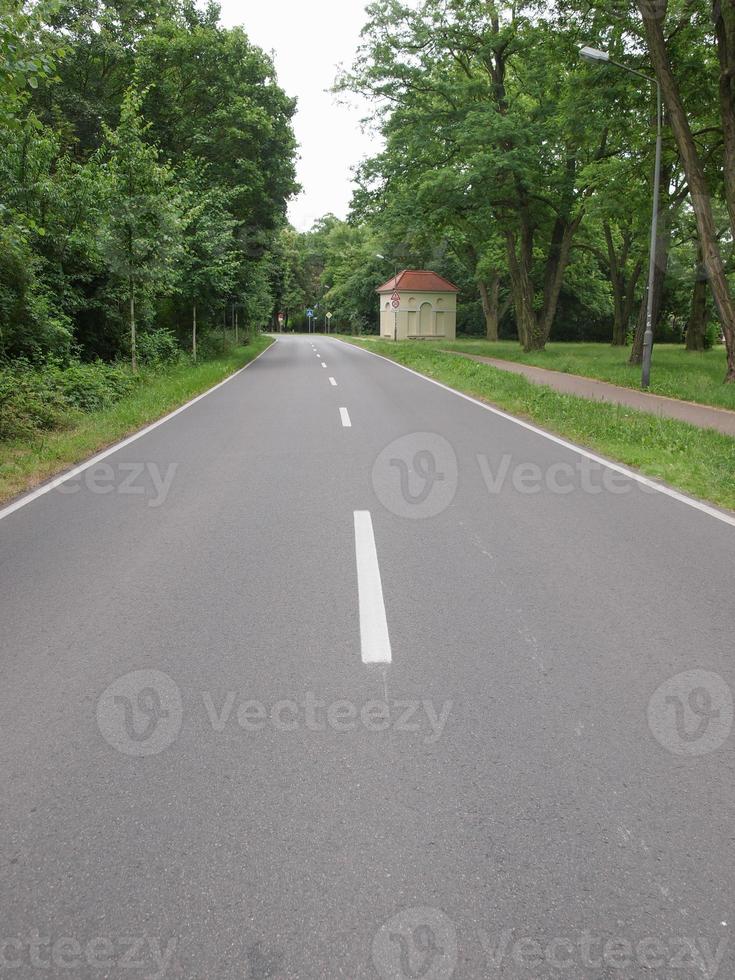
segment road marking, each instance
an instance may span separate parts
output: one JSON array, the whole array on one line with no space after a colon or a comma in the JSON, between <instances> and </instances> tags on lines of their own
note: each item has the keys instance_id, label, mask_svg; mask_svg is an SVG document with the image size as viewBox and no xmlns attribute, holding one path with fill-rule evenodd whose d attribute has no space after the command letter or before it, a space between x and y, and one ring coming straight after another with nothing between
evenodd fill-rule
<instances>
[{"instance_id":1,"label":"road marking","mask_svg":"<svg viewBox=\"0 0 735 980\"><path fill-rule=\"evenodd\" d=\"M322 361L321 364L322 367L325 368L327 367L326 363Z\"/></svg>"},{"instance_id":2,"label":"road marking","mask_svg":"<svg viewBox=\"0 0 735 980\"><path fill-rule=\"evenodd\" d=\"M354 511L354 524L362 659L363 663L391 663L392 657L380 572L370 511Z\"/></svg>"},{"instance_id":3,"label":"road marking","mask_svg":"<svg viewBox=\"0 0 735 980\"><path fill-rule=\"evenodd\" d=\"M330 384L333 386L337 386L337 382L336 382L335 378L330 376L329 379Z\"/></svg>"},{"instance_id":4,"label":"road marking","mask_svg":"<svg viewBox=\"0 0 735 980\"><path fill-rule=\"evenodd\" d=\"M346 407L339 407L340 414L343 427L351 427L352 424L350 418L348 411Z\"/></svg>"},{"instance_id":5,"label":"road marking","mask_svg":"<svg viewBox=\"0 0 735 980\"><path fill-rule=\"evenodd\" d=\"M0 521L16 511L61 485L77 476L94 465L154 430L175 417L235 378L253 364L268 351L274 348L278 341L274 340L272 344L240 369L209 389L168 414L137 432L105 450L95 455L85 462L76 466L72 469L22 497L18 500L0 509Z\"/></svg>"},{"instance_id":6,"label":"road marking","mask_svg":"<svg viewBox=\"0 0 735 980\"><path fill-rule=\"evenodd\" d=\"M735 515L727 513L665 485L648 478L624 466L592 453L577 445L462 392L375 352L341 340L347 347L378 358L419 378L515 424L547 440L555 443L632 480L731 526L735 527Z\"/></svg>"}]
</instances>

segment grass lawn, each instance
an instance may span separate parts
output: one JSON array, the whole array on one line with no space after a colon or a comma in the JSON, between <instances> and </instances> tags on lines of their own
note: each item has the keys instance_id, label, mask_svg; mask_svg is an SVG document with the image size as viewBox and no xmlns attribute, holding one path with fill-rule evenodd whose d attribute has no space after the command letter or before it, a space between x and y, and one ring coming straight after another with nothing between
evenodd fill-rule
<instances>
[{"instance_id":1,"label":"grass lawn","mask_svg":"<svg viewBox=\"0 0 735 980\"><path fill-rule=\"evenodd\" d=\"M631 348L615 348L605 344L589 343L550 343L544 351L525 354L516 341L501 341L494 343L483 340L461 339L453 342L435 342L441 348L520 362L561 372L581 375L632 388L640 388L641 368L627 363ZM726 370L725 349L720 346L705 352L687 352L681 345L659 344L654 347L650 391L654 393L714 406L735 410L735 384L723 385Z\"/></svg>"},{"instance_id":2,"label":"grass lawn","mask_svg":"<svg viewBox=\"0 0 735 980\"><path fill-rule=\"evenodd\" d=\"M735 510L735 440L723 434L626 408L559 393L545 386L536 385L523 378L486 365L445 354L434 345L421 342L394 342L344 338L397 361L463 392L470 394L591 449L702 499Z\"/></svg>"},{"instance_id":3,"label":"grass lawn","mask_svg":"<svg viewBox=\"0 0 735 980\"><path fill-rule=\"evenodd\" d=\"M273 342L271 338L257 335L248 346L235 348L224 355L196 364L186 363L150 374L139 388L110 407L97 412L74 414L67 428L44 433L31 441L0 442L0 503L5 501L100 451L168 413L216 384L253 359Z\"/></svg>"}]
</instances>

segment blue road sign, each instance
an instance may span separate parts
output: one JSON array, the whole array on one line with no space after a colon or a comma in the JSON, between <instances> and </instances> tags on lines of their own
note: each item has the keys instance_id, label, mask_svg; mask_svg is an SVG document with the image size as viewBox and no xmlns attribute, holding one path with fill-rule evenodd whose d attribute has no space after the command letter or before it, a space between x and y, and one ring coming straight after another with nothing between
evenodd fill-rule
<instances>
[{"instance_id":1,"label":"blue road sign","mask_svg":"<svg viewBox=\"0 0 735 980\"><path fill-rule=\"evenodd\" d=\"M308 316L310 318L314 316L314 312L313 309L307 309L307 318Z\"/></svg>"}]
</instances>

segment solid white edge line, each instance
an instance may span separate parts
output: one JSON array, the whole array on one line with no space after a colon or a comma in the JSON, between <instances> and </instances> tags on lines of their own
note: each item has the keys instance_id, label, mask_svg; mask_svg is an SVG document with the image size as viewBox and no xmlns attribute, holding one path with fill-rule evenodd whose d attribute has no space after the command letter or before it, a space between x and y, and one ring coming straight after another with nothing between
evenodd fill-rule
<instances>
[{"instance_id":1,"label":"solid white edge line","mask_svg":"<svg viewBox=\"0 0 735 980\"><path fill-rule=\"evenodd\" d=\"M722 522L735 527L735 516L646 477L622 465L595 454L579 446L460 391L373 351L344 341L339 341L347 347L376 357L421 379L445 390L477 406L578 454L611 470L619 473L650 489L661 493Z\"/></svg>"},{"instance_id":2,"label":"solid white edge line","mask_svg":"<svg viewBox=\"0 0 735 980\"><path fill-rule=\"evenodd\" d=\"M330 385L335 386L337 386L337 383L334 377L329 377L329 381Z\"/></svg>"},{"instance_id":3,"label":"solid white edge line","mask_svg":"<svg viewBox=\"0 0 735 980\"><path fill-rule=\"evenodd\" d=\"M339 407L340 415L343 427L351 427L352 423L347 409L346 407Z\"/></svg>"},{"instance_id":4,"label":"solid white edge line","mask_svg":"<svg viewBox=\"0 0 735 980\"><path fill-rule=\"evenodd\" d=\"M354 522L355 544L362 663L391 663L392 657L382 586L371 516L370 511L354 511Z\"/></svg>"},{"instance_id":5,"label":"solid white edge line","mask_svg":"<svg viewBox=\"0 0 735 980\"><path fill-rule=\"evenodd\" d=\"M274 339L272 343L253 359L229 376L176 409L130 436L97 454L47 483L23 496L0 510L0 520L1 520L83 472L94 465L149 433L178 415L235 378L253 364L268 351L272 349L278 341Z\"/></svg>"}]
</instances>

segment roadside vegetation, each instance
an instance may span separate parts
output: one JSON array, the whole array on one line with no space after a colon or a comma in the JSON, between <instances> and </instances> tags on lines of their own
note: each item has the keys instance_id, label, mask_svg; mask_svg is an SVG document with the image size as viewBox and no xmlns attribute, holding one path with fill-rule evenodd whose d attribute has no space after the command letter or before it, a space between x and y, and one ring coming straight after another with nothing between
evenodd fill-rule
<instances>
[{"instance_id":1,"label":"roadside vegetation","mask_svg":"<svg viewBox=\"0 0 735 980\"><path fill-rule=\"evenodd\" d=\"M735 8L729 3L635 2L486 4L484 0L403 2L377 0L369 6L357 58L336 82L339 93L363 95L373 108L372 125L384 139L384 150L361 164L348 222L327 215L306 233L283 232L283 274L279 295L289 323L300 330L305 306L334 312L333 325L348 333L373 333L376 325L376 287L402 268L431 268L459 286L458 331L493 342L514 340L524 352L542 351L549 342L598 342L599 366L580 373L603 376L612 365L602 345L618 348L620 361L640 366L646 317L656 113L652 87L644 78L599 61L593 66L579 58L582 45L605 50L614 61L660 81L665 103L657 250L651 299L655 341L701 352L717 346L720 357L680 359L678 369L692 376L680 388L691 393L698 387L702 363L720 365L720 380L735 381L735 264ZM653 383L678 391L659 349Z\"/></svg>"},{"instance_id":2,"label":"roadside vegetation","mask_svg":"<svg viewBox=\"0 0 735 980\"><path fill-rule=\"evenodd\" d=\"M75 364L65 368L51 365L36 371L26 365L11 372L0 372L0 502L6 501L152 422L216 384L253 359L270 345L271 339L260 334L245 346L230 345L224 353L213 344L207 355L194 363L190 356L182 353L162 359L146 359L136 374L128 365Z\"/></svg>"},{"instance_id":3,"label":"roadside vegetation","mask_svg":"<svg viewBox=\"0 0 735 980\"><path fill-rule=\"evenodd\" d=\"M640 368L630 364L626 350L604 344L582 343L549 343L543 351L525 352L517 344L510 341L489 342L475 339L458 338L455 342L436 342L436 346L444 349L517 362L566 373L584 376L631 388L640 388ZM689 352L679 345L661 344L654 348L654 368L649 389L652 393L718 407L735 410L735 386L724 385L722 381L726 365L725 351L722 346L699 352Z\"/></svg>"},{"instance_id":4,"label":"roadside vegetation","mask_svg":"<svg viewBox=\"0 0 735 980\"><path fill-rule=\"evenodd\" d=\"M596 402L557 392L496 368L443 353L434 346L425 344L344 338L515 415L529 420L548 430L610 458L636 468L646 475L720 506L735 510L735 440L723 434L619 406Z\"/></svg>"}]
</instances>

